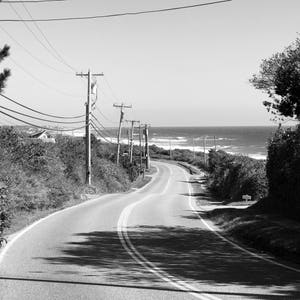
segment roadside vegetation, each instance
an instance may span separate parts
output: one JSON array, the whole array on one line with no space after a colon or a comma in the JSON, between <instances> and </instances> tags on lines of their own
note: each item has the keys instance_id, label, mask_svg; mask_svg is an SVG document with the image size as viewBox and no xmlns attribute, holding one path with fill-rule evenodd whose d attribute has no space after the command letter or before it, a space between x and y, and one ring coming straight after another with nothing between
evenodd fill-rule
<instances>
[{"instance_id":1,"label":"roadside vegetation","mask_svg":"<svg viewBox=\"0 0 300 300\"><path fill-rule=\"evenodd\" d=\"M223 151L217 151L211 150L208 155L208 165L204 163L203 153L196 153L195 158L192 151L176 149L172 157L175 161L189 170L191 174L197 174L195 167L205 172L205 189L197 181L193 182L194 194L200 205L209 205L211 200L216 204L217 200L223 207L207 212L206 215L230 238L241 242L260 251L265 251L300 264L300 225L299 221L300 185L300 127L292 129L284 129L280 127L275 135L268 143L268 160L257 160L244 156L229 154ZM158 159L170 159L169 151L151 145L152 155ZM253 201L247 202L241 198L245 194L250 195ZM207 195L203 197L198 195ZM236 208L231 207L233 204Z\"/></svg>"},{"instance_id":2,"label":"roadside vegetation","mask_svg":"<svg viewBox=\"0 0 300 300\"><path fill-rule=\"evenodd\" d=\"M210 212L209 216L230 236L256 248L267 251L300 264L300 142L300 71L299 67L300 59L300 39L298 38L293 44L289 46L282 52L274 54L271 58L263 60L258 74L254 75L250 81L255 87L267 93L270 100L262 103L272 115L272 119L279 122L278 130L268 144L268 153L265 170L258 165L253 166L254 170L252 178L253 186L257 191L251 189L245 191L258 200L255 204L245 209L236 209L232 208L218 209ZM211 187L226 198L237 192L238 191L224 186L225 178L235 177L233 169L220 168ZM279 123L287 120L292 120L299 124L286 130ZM216 154L211 153L211 162L221 159L212 157ZM210 173L216 169L215 164L212 164ZM235 183L230 185L234 187ZM231 183L231 179L227 183Z\"/></svg>"},{"instance_id":3,"label":"roadside vegetation","mask_svg":"<svg viewBox=\"0 0 300 300\"><path fill-rule=\"evenodd\" d=\"M27 215L38 214L42 211L59 209L71 200L77 199L79 201L86 193L93 194L116 192L129 190L132 182L139 176L139 170L136 163L130 164L123 158L121 167L116 166L113 145L104 144L94 138L92 140L92 172L93 184L90 188L85 186L85 146L84 139L65 136L56 136L56 143L43 142L42 140L29 138L27 134L23 133L14 127L0 127L0 205L1 231L8 228L21 218Z\"/></svg>"}]
</instances>

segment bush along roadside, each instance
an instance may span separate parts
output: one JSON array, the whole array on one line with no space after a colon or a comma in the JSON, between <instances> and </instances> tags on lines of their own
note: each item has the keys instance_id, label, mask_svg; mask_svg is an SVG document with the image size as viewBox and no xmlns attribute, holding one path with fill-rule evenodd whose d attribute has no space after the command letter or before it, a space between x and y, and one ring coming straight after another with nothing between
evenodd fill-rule
<instances>
[{"instance_id":1,"label":"bush along roadside","mask_svg":"<svg viewBox=\"0 0 300 300\"><path fill-rule=\"evenodd\" d=\"M300 221L300 124L295 129L284 129L280 127L279 128L272 139L270 140L268 148L268 156L266 168L269 185L269 194L261 206L268 211L279 212L284 215Z\"/></svg>"},{"instance_id":2,"label":"bush along roadside","mask_svg":"<svg viewBox=\"0 0 300 300\"><path fill-rule=\"evenodd\" d=\"M207 167L205 163L204 156L203 152L198 152L192 153L194 152L188 149L173 149L170 157L170 151L159 147L155 145L151 145L149 148L151 158L157 159L172 160L174 161L187 163L194 166L198 167L198 168L203 170L207 170Z\"/></svg>"},{"instance_id":3,"label":"bush along roadside","mask_svg":"<svg viewBox=\"0 0 300 300\"><path fill-rule=\"evenodd\" d=\"M64 136L56 136L56 143L49 143L36 139L32 139L14 127L0 127L0 233L12 225L21 216L29 215L41 211L55 209L62 207L69 201L73 199L79 199L82 193L86 192L85 179L85 146L83 138L76 138ZM135 163L129 165L124 162L120 167L114 164L113 145L104 144L94 138L92 138L92 155L93 189L95 193L126 191L130 188L131 183L139 174Z\"/></svg>"},{"instance_id":4,"label":"bush along roadside","mask_svg":"<svg viewBox=\"0 0 300 300\"><path fill-rule=\"evenodd\" d=\"M250 195L253 200L258 200L266 196L268 191L268 187L265 166L265 161L256 160L245 156L232 155L220 150L218 151L210 150L208 164L208 185L213 194L220 199L227 201L242 201L242 195Z\"/></svg>"}]
</instances>

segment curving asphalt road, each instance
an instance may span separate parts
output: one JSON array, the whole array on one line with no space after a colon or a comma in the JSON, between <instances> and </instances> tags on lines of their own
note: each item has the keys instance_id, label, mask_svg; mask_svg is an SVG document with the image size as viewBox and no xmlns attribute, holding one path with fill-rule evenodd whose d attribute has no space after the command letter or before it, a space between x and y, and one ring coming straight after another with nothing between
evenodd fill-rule
<instances>
[{"instance_id":1,"label":"curving asphalt road","mask_svg":"<svg viewBox=\"0 0 300 300\"><path fill-rule=\"evenodd\" d=\"M238 246L223 238L209 221L202 219L205 213L196 204L191 195L189 176L184 170L178 166L154 161L157 171L150 183L140 190L130 193L107 195L55 214L48 217L17 235L0 254L0 300L91 299L198 299L209 300L232 299L300 299L300 271L275 261L269 261L270 258L250 251Z\"/></svg>"}]
</instances>

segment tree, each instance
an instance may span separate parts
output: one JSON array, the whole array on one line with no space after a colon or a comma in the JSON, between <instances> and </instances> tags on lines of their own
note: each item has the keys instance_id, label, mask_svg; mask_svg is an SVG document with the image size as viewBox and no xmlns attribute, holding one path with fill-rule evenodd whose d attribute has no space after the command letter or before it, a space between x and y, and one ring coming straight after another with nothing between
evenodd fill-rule
<instances>
[{"instance_id":1,"label":"tree","mask_svg":"<svg viewBox=\"0 0 300 300\"><path fill-rule=\"evenodd\" d=\"M4 89L7 78L9 77L11 73L9 69L4 69L2 73L0 73L0 93ZM10 47L7 45L6 45L1 49L0 50L0 62L9 55L9 51Z\"/></svg>"},{"instance_id":2,"label":"tree","mask_svg":"<svg viewBox=\"0 0 300 300\"><path fill-rule=\"evenodd\" d=\"M260 66L259 73L254 75L250 81L253 85L256 88L267 92L272 101L263 101L264 106L274 115L275 119L283 120L285 118L291 118L300 120L300 40L298 37L295 42L289 46L282 52L274 54L271 58L263 60Z\"/></svg>"}]
</instances>

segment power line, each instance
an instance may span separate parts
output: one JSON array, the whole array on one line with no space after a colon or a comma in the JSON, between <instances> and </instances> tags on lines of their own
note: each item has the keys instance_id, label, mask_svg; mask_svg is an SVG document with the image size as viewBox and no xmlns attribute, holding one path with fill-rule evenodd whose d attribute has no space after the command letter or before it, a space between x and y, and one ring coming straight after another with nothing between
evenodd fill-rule
<instances>
[{"instance_id":1,"label":"power line","mask_svg":"<svg viewBox=\"0 0 300 300\"><path fill-rule=\"evenodd\" d=\"M12 0L10 1L0 0L0 3L43 3L58 2L64 2L68 0L33 0L21 1L23 0L16 1Z\"/></svg>"},{"instance_id":2,"label":"power line","mask_svg":"<svg viewBox=\"0 0 300 300\"><path fill-rule=\"evenodd\" d=\"M116 95L113 90L111 86L106 77L104 77L104 80L109 89L110 90L113 97L116 101L120 102L120 100L117 96L116 98Z\"/></svg>"},{"instance_id":3,"label":"power line","mask_svg":"<svg viewBox=\"0 0 300 300\"><path fill-rule=\"evenodd\" d=\"M4 109L17 114L34 119L46 122L54 123L67 124L81 124L85 122L83 121L70 121L72 122L66 121L57 121L44 119L37 117L22 113L15 110L10 109L6 107L0 105L0 108Z\"/></svg>"},{"instance_id":4,"label":"power line","mask_svg":"<svg viewBox=\"0 0 300 300\"><path fill-rule=\"evenodd\" d=\"M99 135L106 141L111 144L115 144L113 142L108 140L107 138L102 135L99 128L98 129L92 121L91 124L91 125L98 134Z\"/></svg>"},{"instance_id":5,"label":"power line","mask_svg":"<svg viewBox=\"0 0 300 300\"><path fill-rule=\"evenodd\" d=\"M24 21L22 17L10 2L9 4L11 8L15 13L18 17L20 22L22 22L27 29L33 36L37 41L50 55L56 59L57 59L57 57L53 55L53 54L48 48L39 38L35 33Z\"/></svg>"},{"instance_id":6,"label":"power line","mask_svg":"<svg viewBox=\"0 0 300 300\"><path fill-rule=\"evenodd\" d=\"M103 15L87 16L72 17L56 18L34 19L35 20L29 19L25 19L21 20L17 19L0 19L0 22L43 22L62 21L83 20L97 19L106 18L120 17L125 16L130 16L146 14L159 13L171 11L172 11L195 8L203 6L207 6L212 5L219 4L227 2L231 2L233 0L220 0L222 1L217 1L198 4L182 6L164 8L160 9L147 10L131 12L117 13Z\"/></svg>"},{"instance_id":7,"label":"power line","mask_svg":"<svg viewBox=\"0 0 300 300\"><path fill-rule=\"evenodd\" d=\"M113 121L107 117L101 112L97 106L96 104L95 107L98 113L105 119L109 122L113 124L118 124L118 122Z\"/></svg>"},{"instance_id":8,"label":"power line","mask_svg":"<svg viewBox=\"0 0 300 300\"><path fill-rule=\"evenodd\" d=\"M41 84L49 89L51 89L57 93L64 95L62 96L73 97L78 97L81 95L71 94L69 93L56 88L52 86L40 79L34 75L29 71L27 70L20 64L14 59L11 56L7 59L9 59L18 67L25 73L30 77Z\"/></svg>"},{"instance_id":9,"label":"power line","mask_svg":"<svg viewBox=\"0 0 300 300\"><path fill-rule=\"evenodd\" d=\"M62 73L69 74L72 72L67 72L60 70L57 69L52 66L53 65L48 64L41 59L35 56L24 46L16 39L5 29L4 30L3 26L0 26L0 29L9 37L16 43L30 56L35 60L40 63L40 64L45 66L57 72Z\"/></svg>"},{"instance_id":10,"label":"power line","mask_svg":"<svg viewBox=\"0 0 300 300\"><path fill-rule=\"evenodd\" d=\"M40 27L37 23L38 22L35 22L33 17L30 12L27 8L25 4L23 2L22 5L31 19L34 21L34 25L43 37L44 38L46 42L53 51L57 56L62 63L73 71L76 72L76 69L74 68L69 64L66 61L61 55L55 48L44 33Z\"/></svg>"},{"instance_id":11,"label":"power line","mask_svg":"<svg viewBox=\"0 0 300 300\"><path fill-rule=\"evenodd\" d=\"M33 112L46 116L61 119L75 119L85 117L85 115L71 116L59 116L51 114L44 113L37 110L31 108L22 104L21 103L6 96L1 93L0 92L0 96L1 96L9 101L14 103Z\"/></svg>"},{"instance_id":12,"label":"power line","mask_svg":"<svg viewBox=\"0 0 300 300\"><path fill-rule=\"evenodd\" d=\"M62 60L56 52L57 51L54 51L55 55L53 53L40 39L35 33L26 23L22 17L10 2L9 4L11 8L15 13L18 17L20 22L22 22L27 29L33 36L42 47L54 58L61 63L65 65L71 69L73 72L74 70L74 69ZM50 48L52 48L52 46L43 33L40 29L36 24L29 11L27 10L28 13L31 18L32 22L34 22L35 25L43 36L47 43L47 41L48 41L50 45ZM26 7L23 8L27 9L26 8ZM24 4L22 5L24 6Z\"/></svg>"},{"instance_id":13,"label":"power line","mask_svg":"<svg viewBox=\"0 0 300 300\"><path fill-rule=\"evenodd\" d=\"M13 116L4 112L0 110L0 113L5 115L13 119L28 125L36 127L42 129L52 131L59 131L63 132L77 130L85 128L85 126L75 128L63 129L54 128L41 126L28 122Z\"/></svg>"},{"instance_id":14,"label":"power line","mask_svg":"<svg viewBox=\"0 0 300 300\"><path fill-rule=\"evenodd\" d=\"M111 139L111 137L107 130L98 120L94 115L92 112L91 115L99 125L102 129L102 131L108 135L108 137L110 137Z\"/></svg>"}]
</instances>

